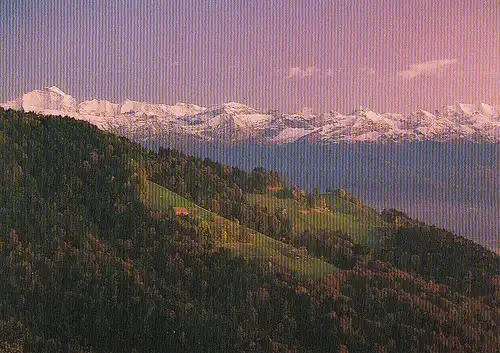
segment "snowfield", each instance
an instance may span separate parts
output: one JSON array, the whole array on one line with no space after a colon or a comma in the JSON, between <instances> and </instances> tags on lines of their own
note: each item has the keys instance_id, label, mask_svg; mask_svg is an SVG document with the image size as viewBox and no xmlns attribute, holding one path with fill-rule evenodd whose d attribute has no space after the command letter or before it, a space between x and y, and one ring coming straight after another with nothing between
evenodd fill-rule
<instances>
[{"instance_id":1,"label":"snowfield","mask_svg":"<svg viewBox=\"0 0 500 353\"><path fill-rule=\"evenodd\" d=\"M500 142L500 109L484 103L475 105L459 103L445 107L433 113L424 110L420 110L407 115L391 113L378 113L362 107L350 114L344 115L337 112L330 112L314 115L310 109L305 108L299 114L283 114L276 112L264 113L240 103L231 102L208 108L186 103L178 103L174 105L146 103L127 99L121 104L96 99L84 101L78 104L74 98L56 87L52 86L28 92L13 100L0 105L5 109L11 109L48 115L60 115L86 121L101 129L114 132L136 139L156 139L172 134L185 135L208 141L240 142L251 138L270 143L283 144L301 140L313 142L318 141L327 143L364 141L368 142L391 141L397 142L410 141L445 141L461 139L479 142Z\"/></svg>"}]
</instances>

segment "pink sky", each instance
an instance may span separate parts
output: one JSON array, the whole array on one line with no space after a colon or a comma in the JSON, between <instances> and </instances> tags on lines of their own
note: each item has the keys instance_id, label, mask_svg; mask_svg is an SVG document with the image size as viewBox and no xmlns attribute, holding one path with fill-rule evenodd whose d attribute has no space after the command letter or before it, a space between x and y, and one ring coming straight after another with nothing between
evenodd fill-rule
<instances>
[{"instance_id":1,"label":"pink sky","mask_svg":"<svg viewBox=\"0 0 500 353\"><path fill-rule=\"evenodd\" d=\"M45 0L37 1L0 1L0 101L9 100L29 90L56 85L79 100L99 98L120 102L126 98L152 102L174 103L180 101L208 106L229 101L238 101L262 110L273 109L294 113L306 105L317 111L337 110L346 114L362 105L378 111L409 112L420 108L432 110L458 102L500 104L500 3L496 1L451 0L389 1L249 1L245 0L209 1L80 1Z\"/></svg>"}]
</instances>

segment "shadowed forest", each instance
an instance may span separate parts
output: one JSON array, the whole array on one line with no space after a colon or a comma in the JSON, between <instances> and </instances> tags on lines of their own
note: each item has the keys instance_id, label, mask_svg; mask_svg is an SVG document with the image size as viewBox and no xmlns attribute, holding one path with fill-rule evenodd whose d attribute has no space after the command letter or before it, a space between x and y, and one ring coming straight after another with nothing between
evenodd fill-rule
<instances>
[{"instance_id":1,"label":"shadowed forest","mask_svg":"<svg viewBox=\"0 0 500 353\"><path fill-rule=\"evenodd\" d=\"M204 158L193 157L165 147L153 152L122 137L101 131L86 122L0 109L0 352L422 352L500 352L500 256L464 237L420 222L393 208L378 212L344 189L306 190L291 184L276 172L257 167L249 172Z\"/></svg>"}]
</instances>

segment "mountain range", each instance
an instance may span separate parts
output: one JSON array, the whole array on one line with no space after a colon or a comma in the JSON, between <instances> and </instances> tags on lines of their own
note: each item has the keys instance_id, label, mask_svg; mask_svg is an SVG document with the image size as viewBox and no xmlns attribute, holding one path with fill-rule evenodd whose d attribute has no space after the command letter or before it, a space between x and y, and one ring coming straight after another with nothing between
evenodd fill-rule
<instances>
[{"instance_id":1,"label":"mountain range","mask_svg":"<svg viewBox=\"0 0 500 353\"><path fill-rule=\"evenodd\" d=\"M202 107L194 104L178 103L174 105L145 103L126 99L121 105L105 100L88 100L78 103L72 96L53 86L28 92L13 100L0 105L3 109L11 109L48 115L63 115L90 122L101 129L119 133L137 140L159 139L163 136L172 135L195 138L204 141L227 142L242 142L250 139L267 144L284 144L299 141L334 143L342 141L355 142L449 141L459 139L477 142L500 142L500 108L485 104L469 104L457 103L432 112L421 110L405 115L396 113L378 113L362 107L346 115L334 111L318 114L313 113L307 108L296 114L286 114L275 111L262 112L240 103L231 102L209 107Z\"/></svg>"}]
</instances>

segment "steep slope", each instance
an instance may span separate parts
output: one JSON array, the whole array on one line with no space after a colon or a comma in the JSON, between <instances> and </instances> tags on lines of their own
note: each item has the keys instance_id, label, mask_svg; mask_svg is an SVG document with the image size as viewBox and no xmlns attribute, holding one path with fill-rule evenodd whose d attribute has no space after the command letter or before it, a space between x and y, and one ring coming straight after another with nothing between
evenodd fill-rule
<instances>
[{"instance_id":1,"label":"steep slope","mask_svg":"<svg viewBox=\"0 0 500 353\"><path fill-rule=\"evenodd\" d=\"M235 257L231 250L217 249L199 240L214 235L195 217L177 217L148 209L138 198L146 191L141 187L150 177L160 156L146 151L126 139L101 132L91 125L68 118L55 118L0 109L0 247L0 351L11 352L210 352L276 351L319 352L341 351L360 352L386 351L401 352L496 352L500 350L500 258L481 247L449 233L430 228L402 228L391 237L387 247L374 254L354 247L355 262L351 268L314 280L297 280L272 264ZM188 160L178 155L174 166L175 184L182 192L186 185L210 185L219 190L237 190L225 184L232 180L251 190L263 183L276 181L274 174L256 170L251 177L210 162L194 161L207 173L193 174L187 166ZM278 243L266 238L256 240L252 247L235 249L244 255L258 244L264 252ZM172 198L191 208L189 201L169 192Z\"/></svg>"},{"instance_id":2,"label":"steep slope","mask_svg":"<svg viewBox=\"0 0 500 353\"><path fill-rule=\"evenodd\" d=\"M366 205L358 198L350 194L346 190L338 189L337 190L320 195L325 198L326 205L333 211L353 215L374 224L384 223L379 213L374 209Z\"/></svg>"},{"instance_id":3,"label":"steep slope","mask_svg":"<svg viewBox=\"0 0 500 353\"><path fill-rule=\"evenodd\" d=\"M236 256L240 256L248 260L255 260L265 264L270 264L283 273L292 274L301 280L316 279L338 273L339 269L331 264L312 256L296 256L300 252L297 248L253 230L240 225L238 221L231 221L199 206L190 201L159 185L148 181L144 187L147 191L142 199L146 205L156 211L168 212L171 207L182 207L187 209L191 216L204 221L204 225L211 236L211 241L227 249Z\"/></svg>"},{"instance_id":4,"label":"steep slope","mask_svg":"<svg viewBox=\"0 0 500 353\"><path fill-rule=\"evenodd\" d=\"M260 352L270 345L279 345L283 349L308 350L309 343L298 339L295 333L285 334L278 332L279 322L286 320L289 312L281 298L289 298L291 307L300 296L294 292L297 282L276 272L263 272L263 264L235 259L222 249L218 251L200 244L197 239L204 236L203 225L192 219L179 220L144 208L137 198L141 191L140 184L147 173L148 157L146 152L122 138L102 133L88 125L67 118L57 119L0 110L0 163L5 168L0 175L0 284L2 291L0 318L0 351L5 352L122 352L138 350L151 352L174 351L178 352L239 351L250 345ZM255 316L251 313L268 312L267 305L273 306L273 319ZM303 327L307 322L297 314L292 314L295 322Z\"/></svg>"},{"instance_id":5,"label":"steep slope","mask_svg":"<svg viewBox=\"0 0 500 353\"><path fill-rule=\"evenodd\" d=\"M285 209L291 220L294 233L313 232L328 231L332 233L339 231L354 243L359 243L364 246L373 247L377 245L379 239L378 232L378 227L383 228L388 227L376 214L371 217L365 217L364 213L359 213L355 212L351 213L344 209L335 208L328 206L328 208L310 207L298 203L292 199L285 199L276 197L269 194L250 194L247 199L254 205L263 205L272 211L281 210Z\"/></svg>"}]
</instances>

